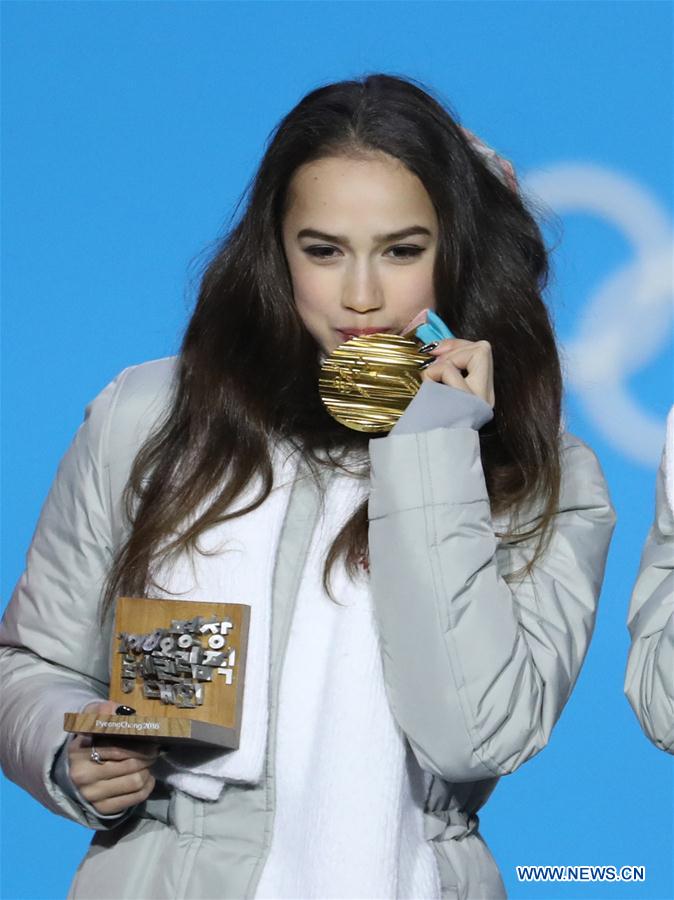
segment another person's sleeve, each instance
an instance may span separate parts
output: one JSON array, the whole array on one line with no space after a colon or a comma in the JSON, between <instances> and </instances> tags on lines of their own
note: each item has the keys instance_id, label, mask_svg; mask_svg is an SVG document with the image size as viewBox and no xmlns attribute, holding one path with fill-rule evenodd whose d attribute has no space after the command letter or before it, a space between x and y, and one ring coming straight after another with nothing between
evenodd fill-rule
<instances>
[{"instance_id":1,"label":"another person's sleeve","mask_svg":"<svg viewBox=\"0 0 674 900\"><path fill-rule=\"evenodd\" d=\"M655 517L643 550L638 575L631 598L628 615L628 625L631 637L625 680L625 692L644 732L657 747L674 754L674 515L666 491L666 463L667 453L663 453L656 484Z\"/></svg>"}]
</instances>

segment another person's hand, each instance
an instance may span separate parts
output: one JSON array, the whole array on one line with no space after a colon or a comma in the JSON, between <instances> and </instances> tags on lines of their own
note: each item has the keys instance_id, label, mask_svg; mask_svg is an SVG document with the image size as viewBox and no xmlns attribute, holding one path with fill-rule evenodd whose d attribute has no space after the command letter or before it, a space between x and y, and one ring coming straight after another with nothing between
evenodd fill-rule
<instances>
[{"instance_id":1,"label":"another person's hand","mask_svg":"<svg viewBox=\"0 0 674 900\"><path fill-rule=\"evenodd\" d=\"M69 761L70 778L82 796L102 815L115 815L145 800L154 788L155 780L149 771L158 756L158 747L141 741L119 741L112 743L100 738L95 738L95 748L102 762L98 763L92 759L92 738L88 735L78 734L69 744L67 749ZM97 701L88 705L83 711L104 714L114 713L117 705L114 701Z\"/></svg>"},{"instance_id":2,"label":"another person's hand","mask_svg":"<svg viewBox=\"0 0 674 900\"><path fill-rule=\"evenodd\" d=\"M487 341L474 342L455 338L440 341L437 347L429 353L437 359L422 372L422 380L433 380L478 396L487 402L493 410L495 402L493 374L493 360L491 346Z\"/></svg>"}]
</instances>

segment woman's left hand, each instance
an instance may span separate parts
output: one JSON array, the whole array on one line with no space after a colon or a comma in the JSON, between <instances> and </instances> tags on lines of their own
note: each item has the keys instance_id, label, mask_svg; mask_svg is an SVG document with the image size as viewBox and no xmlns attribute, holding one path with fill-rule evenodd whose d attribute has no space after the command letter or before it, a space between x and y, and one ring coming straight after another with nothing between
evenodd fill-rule
<instances>
[{"instance_id":1,"label":"woman's left hand","mask_svg":"<svg viewBox=\"0 0 674 900\"><path fill-rule=\"evenodd\" d=\"M478 396L487 402L493 410L495 402L493 374L493 357L490 343L484 340L475 342L454 338L440 341L437 347L429 353L437 359L422 371L422 380L433 380Z\"/></svg>"}]
</instances>

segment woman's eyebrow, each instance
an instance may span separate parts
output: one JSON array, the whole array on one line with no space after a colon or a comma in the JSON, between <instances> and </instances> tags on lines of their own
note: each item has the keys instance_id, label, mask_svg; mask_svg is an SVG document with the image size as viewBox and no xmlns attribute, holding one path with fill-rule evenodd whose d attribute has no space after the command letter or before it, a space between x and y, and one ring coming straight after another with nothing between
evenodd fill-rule
<instances>
[{"instance_id":1,"label":"woman's eyebrow","mask_svg":"<svg viewBox=\"0 0 674 900\"><path fill-rule=\"evenodd\" d=\"M398 231L386 234L375 235L373 239L374 243L383 243L391 241L400 240L415 234L421 234L431 236L430 230L424 226L414 225ZM298 232L297 239L307 237L345 245L349 245L349 240L344 236L336 235L332 235L310 228L305 228Z\"/></svg>"}]
</instances>

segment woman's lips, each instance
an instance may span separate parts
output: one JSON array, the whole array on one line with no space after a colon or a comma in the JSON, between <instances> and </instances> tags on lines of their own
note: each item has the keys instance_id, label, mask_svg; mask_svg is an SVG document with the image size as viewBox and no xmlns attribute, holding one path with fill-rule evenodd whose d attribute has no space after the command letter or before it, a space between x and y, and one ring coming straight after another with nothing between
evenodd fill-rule
<instances>
[{"instance_id":1,"label":"woman's lips","mask_svg":"<svg viewBox=\"0 0 674 900\"><path fill-rule=\"evenodd\" d=\"M388 327L373 327L375 328L355 329L344 330L342 329L335 329L347 340L353 337L371 334L382 333L387 333L392 330Z\"/></svg>"}]
</instances>

